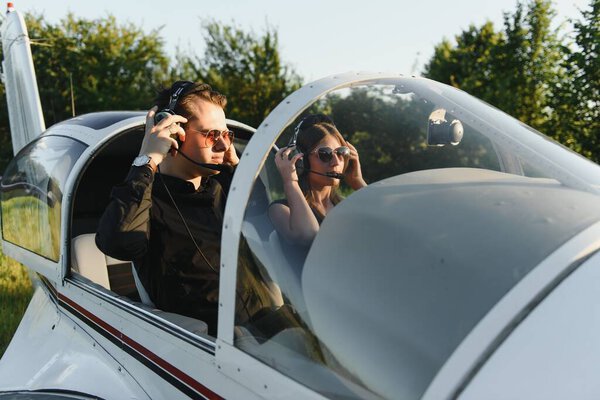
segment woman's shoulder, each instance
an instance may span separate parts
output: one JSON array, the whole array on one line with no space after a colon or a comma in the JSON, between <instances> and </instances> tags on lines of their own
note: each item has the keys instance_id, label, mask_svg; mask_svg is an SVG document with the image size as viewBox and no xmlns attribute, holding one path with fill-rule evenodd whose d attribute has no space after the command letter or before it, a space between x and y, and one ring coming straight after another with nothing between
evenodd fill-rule
<instances>
[{"instance_id":1,"label":"woman's shoulder","mask_svg":"<svg viewBox=\"0 0 600 400\"><path fill-rule=\"evenodd\" d=\"M289 206L287 199L277 199L279 200L275 200L270 203L269 206L270 207L276 204L280 204L285 206Z\"/></svg>"}]
</instances>

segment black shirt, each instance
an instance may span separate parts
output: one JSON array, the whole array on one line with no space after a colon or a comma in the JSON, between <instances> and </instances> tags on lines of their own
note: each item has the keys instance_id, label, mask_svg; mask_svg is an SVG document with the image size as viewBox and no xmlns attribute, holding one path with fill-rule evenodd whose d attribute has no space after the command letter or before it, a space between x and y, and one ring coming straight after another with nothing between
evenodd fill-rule
<instances>
[{"instance_id":1,"label":"black shirt","mask_svg":"<svg viewBox=\"0 0 600 400\"><path fill-rule=\"evenodd\" d=\"M113 188L110 202L101 219L96 237L96 243L100 250L115 258L132 261L143 284L155 305L163 310L182 314L205 321L208 325L210 334L216 337L221 234L226 195L231 176L224 172L208 179L204 178L201 186L197 191L192 183L172 176L157 174L153 176L152 170L147 166L131 168L125 182ZM200 250L195 246L192 236Z\"/></svg>"}]
</instances>

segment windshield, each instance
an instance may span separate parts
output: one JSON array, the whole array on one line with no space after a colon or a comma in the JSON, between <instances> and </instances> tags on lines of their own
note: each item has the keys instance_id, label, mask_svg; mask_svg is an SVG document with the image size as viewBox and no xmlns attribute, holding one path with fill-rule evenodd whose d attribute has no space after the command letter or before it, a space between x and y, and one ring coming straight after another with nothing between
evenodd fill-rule
<instances>
[{"instance_id":1,"label":"windshield","mask_svg":"<svg viewBox=\"0 0 600 400\"><path fill-rule=\"evenodd\" d=\"M54 261L59 261L60 253L60 235L61 207L66 179L73 166L86 147L84 144L65 137L46 136L42 137L26 146L9 164L4 174L0 187L0 194L2 217L2 238L7 241Z\"/></svg>"},{"instance_id":2,"label":"windshield","mask_svg":"<svg viewBox=\"0 0 600 400\"><path fill-rule=\"evenodd\" d=\"M460 91L422 79L398 79L387 84L374 84L334 90L315 101L298 117L282 128L258 175L244 217L238 257L238 305L236 311L236 346L330 398L419 398L442 365L482 317L532 269L568 239L600 219L597 190L600 179L600 168L501 112ZM330 132L313 143L306 142L307 115L326 115L341 137ZM299 163L285 163L298 152L280 150L295 142L304 154ZM364 184L357 180L357 164ZM300 224L294 216L303 215Z\"/></svg>"}]
</instances>

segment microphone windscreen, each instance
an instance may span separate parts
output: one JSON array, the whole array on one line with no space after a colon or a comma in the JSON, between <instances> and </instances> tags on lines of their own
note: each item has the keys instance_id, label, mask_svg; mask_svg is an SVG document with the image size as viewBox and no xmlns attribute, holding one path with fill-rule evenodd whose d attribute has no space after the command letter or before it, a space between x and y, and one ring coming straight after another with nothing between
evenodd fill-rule
<instances>
[{"instance_id":1,"label":"microphone windscreen","mask_svg":"<svg viewBox=\"0 0 600 400\"><path fill-rule=\"evenodd\" d=\"M344 177L344 175L340 173L330 172L328 172L324 175L338 179L343 179Z\"/></svg>"}]
</instances>

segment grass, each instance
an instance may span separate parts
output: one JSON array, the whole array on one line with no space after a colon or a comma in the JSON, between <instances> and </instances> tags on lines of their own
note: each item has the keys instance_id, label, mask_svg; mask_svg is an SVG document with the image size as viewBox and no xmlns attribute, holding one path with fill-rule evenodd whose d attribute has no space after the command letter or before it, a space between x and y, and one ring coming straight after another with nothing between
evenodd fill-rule
<instances>
[{"instance_id":1,"label":"grass","mask_svg":"<svg viewBox=\"0 0 600 400\"><path fill-rule=\"evenodd\" d=\"M2 356L14 334L28 305L33 293L32 285L27 270L24 266L9 258L0 251L0 322L0 356Z\"/></svg>"},{"instance_id":2,"label":"grass","mask_svg":"<svg viewBox=\"0 0 600 400\"><path fill-rule=\"evenodd\" d=\"M60 203L56 202L54 207L48 207L47 203L31 195L8 198L3 194L1 205L2 209L2 234L5 240L17 244L21 247L28 249L51 260L58 261L59 257L60 215Z\"/></svg>"}]
</instances>

